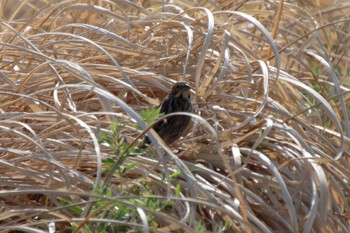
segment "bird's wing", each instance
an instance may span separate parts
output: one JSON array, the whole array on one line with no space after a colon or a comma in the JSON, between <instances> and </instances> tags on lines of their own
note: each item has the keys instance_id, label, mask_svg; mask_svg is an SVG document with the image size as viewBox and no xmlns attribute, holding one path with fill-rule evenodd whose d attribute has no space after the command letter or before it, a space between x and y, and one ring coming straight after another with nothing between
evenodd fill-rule
<instances>
[{"instance_id":1,"label":"bird's wing","mask_svg":"<svg viewBox=\"0 0 350 233\"><path fill-rule=\"evenodd\" d=\"M164 113L165 116L167 114L173 112L174 108L173 110L173 98L169 98L169 96L167 96L162 102L160 106L161 107L160 112L160 113Z\"/></svg>"}]
</instances>

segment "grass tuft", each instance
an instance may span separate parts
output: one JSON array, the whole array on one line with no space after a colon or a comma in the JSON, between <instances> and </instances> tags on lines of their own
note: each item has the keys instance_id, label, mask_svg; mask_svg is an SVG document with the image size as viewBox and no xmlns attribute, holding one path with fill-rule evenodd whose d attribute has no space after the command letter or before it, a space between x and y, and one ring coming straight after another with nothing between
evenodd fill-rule
<instances>
[{"instance_id":1,"label":"grass tuft","mask_svg":"<svg viewBox=\"0 0 350 233\"><path fill-rule=\"evenodd\" d=\"M237 0L221 1L105 1L4 1L0 2L0 195L1 204L0 232L199 232L348 232L350 204L349 116L350 96L349 18L350 6L346 1L241 1ZM187 80L193 88L193 105L192 124L186 135L169 148L148 127L161 116L155 109L174 83L181 80ZM137 149L146 133L159 143L145 150Z\"/></svg>"}]
</instances>

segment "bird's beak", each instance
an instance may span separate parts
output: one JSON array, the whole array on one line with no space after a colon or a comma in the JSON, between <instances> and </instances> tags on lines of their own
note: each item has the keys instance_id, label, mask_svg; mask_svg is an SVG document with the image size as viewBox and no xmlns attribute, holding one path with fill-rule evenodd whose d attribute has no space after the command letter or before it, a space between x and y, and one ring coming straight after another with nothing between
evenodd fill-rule
<instances>
[{"instance_id":1,"label":"bird's beak","mask_svg":"<svg viewBox=\"0 0 350 233\"><path fill-rule=\"evenodd\" d=\"M190 97L190 93L191 87L188 85L187 85L184 87L183 88L180 92L179 94L183 96L185 98L189 98Z\"/></svg>"},{"instance_id":2,"label":"bird's beak","mask_svg":"<svg viewBox=\"0 0 350 233\"><path fill-rule=\"evenodd\" d=\"M180 92L184 92L192 90L190 89L192 88L188 85L182 87Z\"/></svg>"}]
</instances>

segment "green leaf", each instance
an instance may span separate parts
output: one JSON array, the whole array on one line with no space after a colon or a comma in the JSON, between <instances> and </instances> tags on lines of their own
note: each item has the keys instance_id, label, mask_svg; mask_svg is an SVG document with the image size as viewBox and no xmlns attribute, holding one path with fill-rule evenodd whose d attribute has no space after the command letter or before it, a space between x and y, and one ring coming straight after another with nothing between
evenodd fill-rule
<instances>
[{"instance_id":1,"label":"green leaf","mask_svg":"<svg viewBox=\"0 0 350 233\"><path fill-rule=\"evenodd\" d=\"M138 162L134 162L130 164L124 168L122 174L124 174L130 170L135 167L139 164Z\"/></svg>"},{"instance_id":2,"label":"green leaf","mask_svg":"<svg viewBox=\"0 0 350 233\"><path fill-rule=\"evenodd\" d=\"M163 115L164 114L160 114L160 108L156 109L148 109L141 111L140 115L141 115L142 118L148 125L152 123L158 119L161 115Z\"/></svg>"},{"instance_id":3,"label":"green leaf","mask_svg":"<svg viewBox=\"0 0 350 233\"><path fill-rule=\"evenodd\" d=\"M175 193L176 197L179 197L180 195L181 189L181 185L179 184L176 185Z\"/></svg>"},{"instance_id":4,"label":"green leaf","mask_svg":"<svg viewBox=\"0 0 350 233\"><path fill-rule=\"evenodd\" d=\"M174 178L178 177L181 173L180 169L179 171L177 171L173 173L172 173L170 177L173 178Z\"/></svg>"},{"instance_id":5,"label":"green leaf","mask_svg":"<svg viewBox=\"0 0 350 233\"><path fill-rule=\"evenodd\" d=\"M79 206L72 206L68 208L71 210L73 210L71 211L77 214L80 215L83 213L83 208ZM65 200L61 199L59 199L59 203L64 206L67 206L71 204L71 203Z\"/></svg>"}]
</instances>

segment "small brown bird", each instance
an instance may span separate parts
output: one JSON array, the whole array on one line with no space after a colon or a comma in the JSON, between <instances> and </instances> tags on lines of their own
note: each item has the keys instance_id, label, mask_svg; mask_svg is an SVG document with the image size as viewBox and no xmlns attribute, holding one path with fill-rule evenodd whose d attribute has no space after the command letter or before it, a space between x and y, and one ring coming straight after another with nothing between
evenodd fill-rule
<instances>
[{"instance_id":1,"label":"small brown bird","mask_svg":"<svg viewBox=\"0 0 350 233\"><path fill-rule=\"evenodd\" d=\"M190 97L190 88L191 88L187 82L180 81L174 84L171 89L170 93L166 96L160 105L160 113L163 113L165 115L176 112L192 112L192 107ZM155 125L153 128L159 135L163 140L163 141L169 145L181 137L181 136L189 125L191 117L183 115L178 115L176 116L171 116ZM148 137L146 137L141 147L142 148L146 148L151 142Z\"/></svg>"}]
</instances>

